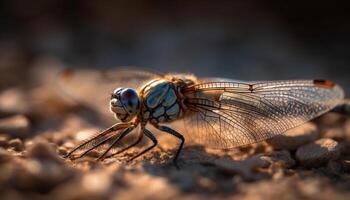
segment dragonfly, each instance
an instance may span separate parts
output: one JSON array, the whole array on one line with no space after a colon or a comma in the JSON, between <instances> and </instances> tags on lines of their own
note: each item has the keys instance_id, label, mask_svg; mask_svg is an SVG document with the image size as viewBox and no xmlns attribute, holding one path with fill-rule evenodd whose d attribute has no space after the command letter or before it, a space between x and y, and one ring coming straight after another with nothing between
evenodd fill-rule
<instances>
[{"instance_id":1,"label":"dragonfly","mask_svg":"<svg viewBox=\"0 0 350 200\"><path fill-rule=\"evenodd\" d=\"M186 141L191 141L197 144L213 148L224 149L229 149L262 141L276 136L317 117L341 104L344 98L344 91L340 86L330 80L298 80L256 81L250 82L219 78L198 78L192 74L171 73L165 74L134 68L117 68L102 71L90 69L68 70L63 71L58 82L62 90L76 100L90 107L103 116L114 116L116 123L76 146L65 157L70 158L79 150L79 159L94 149L104 146L103 152L97 159L102 160L108 157L112 157L131 148L140 143L144 136L150 140L152 144L131 157L130 160L137 158L157 146L158 141L154 134L148 127L152 127L160 131L174 136L180 142L172 159L175 164ZM111 149L116 147L121 140L134 131L138 126L139 130L137 138L121 150L110 154ZM186 130L181 133L171 127L171 122L182 121Z\"/></svg>"}]
</instances>

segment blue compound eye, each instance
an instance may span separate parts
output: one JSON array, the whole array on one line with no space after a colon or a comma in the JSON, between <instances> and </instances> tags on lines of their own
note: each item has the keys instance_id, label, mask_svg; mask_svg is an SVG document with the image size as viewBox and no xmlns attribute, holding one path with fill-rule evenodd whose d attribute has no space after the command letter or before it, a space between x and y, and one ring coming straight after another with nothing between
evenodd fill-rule
<instances>
[{"instance_id":1,"label":"blue compound eye","mask_svg":"<svg viewBox=\"0 0 350 200\"><path fill-rule=\"evenodd\" d=\"M128 113L133 114L137 113L140 106L140 102L139 97L137 93L134 89L128 88L124 88L120 93L120 99L124 107Z\"/></svg>"}]
</instances>

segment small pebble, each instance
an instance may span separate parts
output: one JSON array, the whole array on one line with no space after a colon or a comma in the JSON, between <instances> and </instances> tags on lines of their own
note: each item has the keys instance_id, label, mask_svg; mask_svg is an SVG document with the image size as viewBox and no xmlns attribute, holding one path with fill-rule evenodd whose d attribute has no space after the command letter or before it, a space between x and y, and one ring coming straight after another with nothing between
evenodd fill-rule
<instances>
[{"instance_id":1,"label":"small pebble","mask_svg":"<svg viewBox=\"0 0 350 200\"><path fill-rule=\"evenodd\" d=\"M192 178L190 181L188 177L196 176L194 174L190 174L184 178L187 180L182 180L176 184L176 188L167 178L159 176L155 176L150 174L142 174L137 174L125 176L125 181L129 190L120 190L115 193L116 197L118 197L114 199L179 199L177 198L183 199L179 195L179 189L185 193L192 189L197 185ZM129 195L132 194L132 197Z\"/></svg>"},{"instance_id":2,"label":"small pebble","mask_svg":"<svg viewBox=\"0 0 350 200\"><path fill-rule=\"evenodd\" d=\"M341 147L338 142L331 139L323 138L303 146L299 147L296 152L296 157L300 164L306 167L317 167L322 165L328 162L328 160L335 160L340 157L341 151Z\"/></svg>"},{"instance_id":3,"label":"small pebble","mask_svg":"<svg viewBox=\"0 0 350 200\"><path fill-rule=\"evenodd\" d=\"M271 159L272 162L276 162L280 163L283 167L288 168L293 167L295 165L295 161L291 156L290 152L285 150L281 150L283 151L274 151L267 154L266 156Z\"/></svg>"},{"instance_id":4,"label":"small pebble","mask_svg":"<svg viewBox=\"0 0 350 200\"><path fill-rule=\"evenodd\" d=\"M330 128L326 130L322 133L322 137L326 138L330 138L336 140L343 140L345 136L344 131L342 128Z\"/></svg>"},{"instance_id":5,"label":"small pebble","mask_svg":"<svg viewBox=\"0 0 350 200\"><path fill-rule=\"evenodd\" d=\"M28 147L28 156L34 158L41 160L54 160L60 162L61 162L61 160L55 150L51 144L46 141L42 140L36 140L38 141L34 141L33 144Z\"/></svg>"},{"instance_id":6,"label":"small pebble","mask_svg":"<svg viewBox=\"0 0 350 200\"><path fill-rule=\"evenodd\" d=\"M27 132L30 130L31 126L30 122L27 117L26 117L23 115L16 115L9 117L0 119L0 132L10 135L13 137L25 137Z\"/></svg>"},{"instance_id":7,"label":"small pebble","mask_svg":"<svg viewBox=\"0 0 350 200\"><path fill-rule=\"evenodd\" d=\"M284 133L285 134L278 135L266 141L276 149L281 149L294 150L298 148L300 146L308 143L313 141L317 139L319 135L318 133L317 126L313 123L310 122L289 130Z\"/></svg>"},{"instance_id":8,"label":"small pebble","mask_svg":"<svg viewBox=\"0 0 350 200\"><path fill-rule=\"evenodd\" d=\"M96 129L90 128L92 129L85 129L80 131L76 134L75 139L78 141L83 141L88 139L92 137L98 133L100 132Z\"/></svg>"},{"instance_id":9,"label":"small pebble","mask_svg":"<svg viewBox=\"0 0 350 200\"><path fill-rule=\"evenodd\" d=\"M4 135L0 135L0 147L6 148L8 145L8 139L9 141L8 136Z\"/></svg>"},{"instance_id":10,"label":"small pebble","mask_svg":"<svg viewBox=\"0 0 350 200\"><path fill-rule=\"evenodd\" d=\"M58 147L57 151L59 155L66 155L68 152L66 148L61 146L62 147Z\"/></svg>"},{"instance_id":11,"label":"small pebble","mask_svg":"<svg viewBox=\"0 0 350 200\"><path fill-rule=\"evenodd\" d=\"M240 175L246 180L254 180L261 177L254 173L254 171L259 168L265 168L269 166L270 164L268 160L263 156L253 156L253 157L243 160L236 161L234 160L230 160L223 158L216 159L214 162L217 167L225 171L232 173L236 173Z\"/></svg>"},{"instance_id":12,"label":"small pebble","mask_svg":"<svg viewBox=\"0 0 350 200\"><path fill-rule=\"evenodd\" d=\"M16 151L20 151L24 150L24 145L22 141L23 140L21 140L18 138L14 139L13 139L9 141L8 145L9 147L14 149Z\"/></svg>"},{"instance_id":13,"label":"small pebble","mask_svg":"<svg viewBox=\"0 0 350 200\"><path fill-rule=\"evenodd\" d=\"M28 102L30 102L27 97L24 93L25 92L17 88L11 88L1 92L0 97L0 112L6 113L17 114L27 114L29 111L31 107Z\"/></svg>"},{"instance_id":14,"label":"small pebble","mask_svg":"<svg viewBox=\"0 0 350 200\"><path fill-rule=\"evenodd\" d=\"M92 195L97 195L105 194L111 186L112 184L111 176L105 172L103 171L97 171L95 172L91 172L87 174L85 174L82 178L82 185L84 190L83 191L91 194Z\"/></svg>"},{"instance_id":15,"label":"small pebble","mask_svg":"<svg viewBox=\"0 0 350 200\"><path fill-rule=\"evenodd\" d=\"M94 149L95 150L92 150L85 155L89 157L97 158L101 155L99 151Z\"/></svg>"},{"instance_id":16,"label":"small pebble","mask_svg":"<svg viewBox=\"0 0 350 200\"><path fill-rule=\"evenodd\" d=\"M58 163L52 160L45 160L33 159L29 158L25 160L21 160L17 161L16 166L16 170L13 179L16 180L16 187L19 189L28 190L36 192L47 192L68 178L73 176L65 166Z\"/></svg>"}]
</instances>

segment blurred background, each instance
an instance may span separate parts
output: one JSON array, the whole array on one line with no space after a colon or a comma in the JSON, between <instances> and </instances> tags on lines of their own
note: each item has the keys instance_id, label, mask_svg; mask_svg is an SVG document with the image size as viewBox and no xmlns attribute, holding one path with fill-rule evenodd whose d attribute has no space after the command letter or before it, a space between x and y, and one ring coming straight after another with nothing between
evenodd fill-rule
<instances>
[{"instance_id":1,"label":"blurred background","mask_svg":"<svg viewBox=\"0 0 350 200\"><path fill-rule=\"evenodd\" d=\"M228 1L187 1L183 0L171 1L142 0L136 1L111 1L45 0L28 1L16 0L2 0L0 6L0 89L25 83L29 75L28 71L44 60L50 60L68 67L85 67L102 68L126 65L145 67L163 72L191 72L201 76L216 76L247 80L280 79L330 79L342 84L349 94L350 37L350 12L345 2L337 1L260 1L256 0Z\"/></svg>"},{"instance_id":2,"label":"blurred background","mask_svg":"<svg viewBox=\"0 0 350 200\"><path fill-rule=\"evenodd\" d=\"M330 113L274 140L223 151L197 146L186 146L180 160L181 171L169 164L178 143L171 135L156 133L160 146L131 165L124 163L147 146L147 139L136 148L102 162L94 161L108 145L90 152L85 158L74 161L62 159L74 146L115 122L112 114L100 116L101 111L109 110L108 104L99 104L100 100L109 100L109 94L98 96L104 89L99 82L92 81L100 90L90 87L85 79L75 79L73 86L84 86L73 90L65 91L55 78L60 68L92 68L99 69L120 66L137 66L163 72L190 72L200 76L208 76L247 80L304 79L330 79L342 85L350 97L350 8L345 1L332 1L222 0L137 0L103 1L81 0L0 0L0 199L50 199L272 199L349 199L350 193L350 120L348 115ZM130 138L124 138L120 147L133 143L133 133ZM182 122L169 126L182 130ZM186 144L190 144L186 137Z\"/></svg>"}]
</instances>

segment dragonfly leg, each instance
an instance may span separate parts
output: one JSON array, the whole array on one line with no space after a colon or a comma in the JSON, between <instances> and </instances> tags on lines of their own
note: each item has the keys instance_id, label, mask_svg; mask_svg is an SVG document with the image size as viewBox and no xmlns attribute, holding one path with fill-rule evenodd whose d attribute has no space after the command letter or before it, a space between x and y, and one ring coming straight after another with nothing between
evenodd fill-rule
<instances>
[{"instance_id":1,"label":"dragonfly leg","mask_svg":"<svg viewBox=\"0 0 350 200\"><path fill-rule=\"evenodd\" d=\"M142 129L142 130L146 137L148 137L153 143L152 145L139 153L131 158L129 161L131 161L145 153L154 148L158 143L157 139L155 137L150 131L145 128Z\"/></svg>"},{"instance_id":2,"label":"dragonfly leg","mask_svg":"<svg viewBox=\"0 0 350 200\"><path fill-rule=\"evenodd\" d=\"M94 145L85 151L76 158L81 158L94 149L104 144L113 137L113 135L109 137L108 137L100 142Z\"/></svg>"},{"instance_id":3,"label":"dragonfly leg","mask_svg":"<svg viewBox=\"0 0 350 200\"><path fill-rule=\"evenodd\" d=\"M108 156L105 158L110 158L123 152L124 152L129 149L135 146L140 143L143 137L143 132L140 132L140 133L136 141L133 143L124 148L119 151Z\"/></svg>"},{"instance_id":4,"label":"dragonfly leg","mask_svg":"<svg viewBox=\"0 0 350 200\"><path fill-rule=\"evenodd\" d=\"M73 149L68 153L64 156L64 158L68 158L69 157L76 151L92 141L104 136L110 133L121 129L126 128L132 124L129 123L118 123L110 127L93 137L82 143ZM90 151L95 148L97 147L95 144L94 146ZM96 144L99 146L100 144L101 143Z\"/></svg>"},{"instance_id":5,"label":"dragonfly leg","mask_svg":"<svg viewBox=\"0 0 350 200\"><path fill-rule=\"evenodd\" d=\"M100 156L99 157L97 160L103 160L106 154L112 149L115 144L128 134L135 128L135 125L132 125L132 126L124 130L113 142L109 147L109 148L105 150L103 154Z\"/></svg>"},{"instance_id":6,"label":"dragonfly leg","mask_svg":"<svg viewBox=\"0 0 350 200\"><path fill-rule=\"evenodd\" d=\"M166 126L156 125L154 125L156 128L160 130L168 133L174 136L180 140L181 142L179 146L173 159L174 166L175 165L178 169L177 160L182 149L185 141L185 138L181 134L174 130Z\"/></svg>"}]
</instances>

